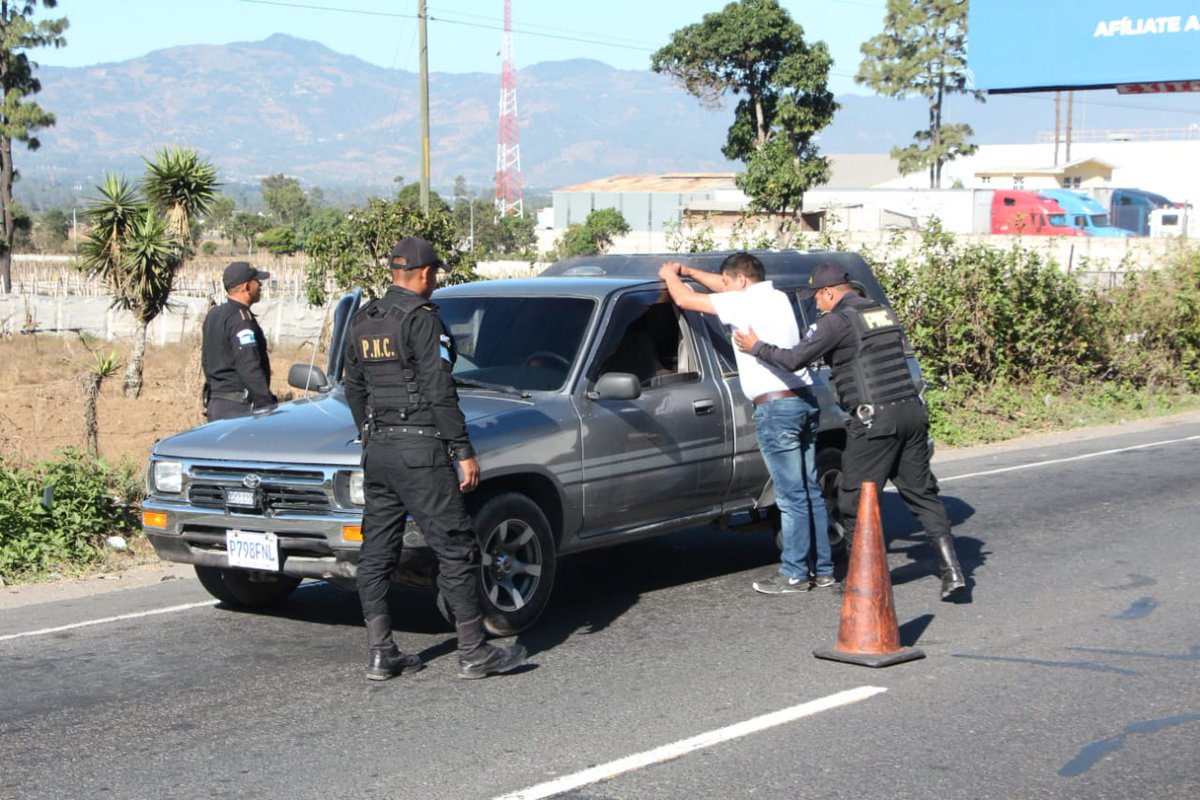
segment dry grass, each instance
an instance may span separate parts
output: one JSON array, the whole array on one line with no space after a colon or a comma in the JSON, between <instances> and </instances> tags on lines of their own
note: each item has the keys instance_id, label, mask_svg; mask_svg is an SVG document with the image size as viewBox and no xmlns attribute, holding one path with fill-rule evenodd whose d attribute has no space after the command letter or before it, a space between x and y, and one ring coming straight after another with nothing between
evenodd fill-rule
<instances>
[{"instance_id":1,"label":"dry grass","mask_svg":"<svg viewBox=\"0 0 1200 800\"><path fill-rule=\"evenodd\" d=\"M84 447L82 377L90 373L98 352L105 354L115 348L122 363L121 371L103 383L98 410L100 454L106 459L144 462L154 441L203 422L200 394L203 383L199 339L147 349L142 392L138 398L126 398L123 393L123 372L129 352L129 342L116 343L89 341L76 336L36 335L0 337L0 432L0 455L25 463L44 459L67 447ZM311 343L284 343L272 351L273 389L282 400L292 397L292 390L286 386L286 369L294 362L311 358Z\"/></svg>"}]
</instances>

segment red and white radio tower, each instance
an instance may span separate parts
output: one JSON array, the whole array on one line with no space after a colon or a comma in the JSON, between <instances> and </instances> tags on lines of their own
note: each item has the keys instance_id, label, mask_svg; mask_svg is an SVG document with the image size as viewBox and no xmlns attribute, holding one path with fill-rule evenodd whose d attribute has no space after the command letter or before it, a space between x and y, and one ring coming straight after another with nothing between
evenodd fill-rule
<instances>
[{"instance_id":1,"label":"red and white radio tower","mask_svg":"<svg viewBox=\"0 0 1200 800\"><path fill-rule=\"evenodd\" d=\"M504 0L504 28L502 58L501 91L499 106L499 125L495 185L495 204L498 216L519 216L523 215L522 180L521 174L517 106L516 71L513 60L511 21L512 17L512 0Z\"/></svg>"}]
</instances>

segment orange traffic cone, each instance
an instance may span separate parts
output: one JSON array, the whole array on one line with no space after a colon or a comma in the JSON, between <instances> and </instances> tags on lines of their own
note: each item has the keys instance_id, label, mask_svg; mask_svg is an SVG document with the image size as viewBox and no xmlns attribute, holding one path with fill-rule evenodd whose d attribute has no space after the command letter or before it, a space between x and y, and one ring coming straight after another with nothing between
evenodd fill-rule
<instances>
[{"instance_id":1,"label":"orange traffic cone","mask_svg":"<svg viewBox=\"0 0 1200 800\"><path fill-rule=\"evenodd\" d=\"M889 570L887 566L877 489L873 482L863 482L856 527L844 589L844 597L837 642L833 648L814 650L815 657L874 667L883 667L925 657L919 649L901 647Z\"/></svg>"}]
</instances>

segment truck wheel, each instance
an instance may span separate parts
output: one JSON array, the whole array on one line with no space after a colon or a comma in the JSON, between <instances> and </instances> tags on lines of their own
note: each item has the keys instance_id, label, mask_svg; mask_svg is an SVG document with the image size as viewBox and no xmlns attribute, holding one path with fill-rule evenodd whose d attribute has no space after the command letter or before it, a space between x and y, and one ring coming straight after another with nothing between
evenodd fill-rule
<instances>
[{"instance_id":1,"label":"truck wheel","mask_svg":"<svg viewBox=\"0 0 1200 800\"><path fill-rule=\"evenodd\" d=\"M838 494L841 480L842 450L830 447L818 448L816 463L819 484L825 500L829 523L828 530L834 557L845 554L848 550L849 545L844 536L845 531L838 505Z\"/></svg>"},{"instance_id":2,"label":"truck wheel","mask_svg":"<svg viewBox=\"0 0 1200 800\"><path fill-rule=\"evenodd\" d=\"M272 606L280 602L290 595L300 583L300 578L268 572L234 569L223 569L221 575L224 585L233 598L231 602L237 605L253 608Z\"/></svg>"},{"instance_id":3,"label":"truck wheel","mask_svg":"<svg viewBox=\"0 0 1200 800\"><path fill-rule=\"evenodd\" d=\"M506 492L488 500L474 517L481 555L481 594L486 629L495 636L510 636L528 628L540 617L548 602L553 586L556 569L556 548L550 526L540 508L526 496Z\"/></svg>"},{"instance_id":4,"label":"truck wheel","mask_svg":"<svg viewBox=\"0 0 1200 800\"><path fill-rule=\"evenodd\" d=\"M227 604L236 604L237 600L223 580L221 569L214 567L193 565L198 579L204 588L216 599Z\"/></svg>"}]
</instances>

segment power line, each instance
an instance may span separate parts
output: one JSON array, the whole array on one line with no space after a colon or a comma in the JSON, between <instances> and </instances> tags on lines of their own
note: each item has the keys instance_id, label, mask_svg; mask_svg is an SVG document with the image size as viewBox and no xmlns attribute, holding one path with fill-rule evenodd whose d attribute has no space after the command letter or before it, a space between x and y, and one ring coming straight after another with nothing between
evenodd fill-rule
<instances>
[{"instance_id":1,"label":"power line","mask_svg":"<svg viewBox=\"0 0 1200 800\"><path fill-rule=\"evenodd\" d=\"M417 16L413 14L327 6L283 0L241 0L241 2L294 9L322 11L416 20ZM611 41L578 35L570 35L542 32L531 29L538 26L514 27L513 31L522 35L591 44L615 48L647 52L653 52L656 47L620 43L618 37L611 37L617 41ZM427 21L436 22L490 30L503 31L503 24L473 22L429 15ZM546 30L556 30L551 27Z\"/></svg>"}]
</instances>

